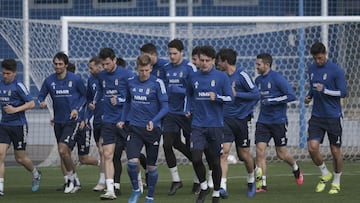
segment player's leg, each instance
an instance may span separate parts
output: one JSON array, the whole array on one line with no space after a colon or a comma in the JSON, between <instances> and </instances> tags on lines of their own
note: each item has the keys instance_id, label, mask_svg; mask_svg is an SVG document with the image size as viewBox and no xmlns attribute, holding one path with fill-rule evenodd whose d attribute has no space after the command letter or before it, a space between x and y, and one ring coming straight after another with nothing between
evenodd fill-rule
<instances>
[{"instance_id":1,"label":"player's leg","mask_svg":"<svg viewBox=\"0 0 360 203\"><path fill-rule=\"evenodd\" d=\"M314 117L311 117L309 121L308 134L308 139L307 143L308 147L308 151L312 160L315 165L319 167L321 173L320 180L316 186L315 190L316 192L320 192L324 191L327 182L331 180L333 176L326 166L326 165L320 152L320 143L322 143L324 138L326 124L325 124L323 119L318 118Z\"/></svg>"},{"instance_id":2,"label":"player's leg","mask_svg":"<svg viewBox=\"0 0 360 203\"><path fill-rule=\"evenodd\" d=\"M227 187L227 183L226 185L227 180L228 166L228 159L227 161L232 144L232 142L224 142L223 145L223 152L221 156L221 167L222 173L221 177L220 190L220 196L225 199L226 198L228 198Z\"/></svg>"},{"instance_id":3,"label":"player's leg","mask_svg":"<svg viewBox=\"0 0 360 203\"><path fill-rule=\"evenodd\" d=\"M124 149L124 148L121 143L118 143L118 140L117 143L115 145L115 150L113 159L114 169L114 187L116 196L121 194L120 187L120 180L122 172L122 165L121 161L122 153Z\"/></svg>"},{"instance_id":4,"label":"player's leg","mask_svg":"<svg viewBox=\"0 0 360 203\"><path fill-rule=\"evenodd\" d=\"M4 186L5 168L5 159L7 151L9 147L9 144L5 143L1 143L4 141L1 137L0 140L1 140L0 147L0 196L4 196ZM9 142L10 142L9 138L8 141Z\"/></svg>"},{"instance_id":5,"label":"player's leg","mask_svg":"<svg viewBox=\"0 0 360 203\"><path fill-rule=\"evenodd\" d=\"M269 129L268 125L261 123L257 122L256 125L255 135L256 153L256 159L255 157L256 164L262 172L262 174L261 178L257 178L256 181L256 185L257 191L255 192L267 192L267 187L266 172L266 151L269 140L270 141L271 137L271 133Z\"/></svg>"},{"instance_id":6,"label":"player's leg","mask_svg":"<svg viewBox=\"0 0 360 203\"><path fill-rule=\"evenodd\" d=\"M210 149L207 145L206 148L204 150L205 157L208 164L208 169L209 167L208 174L208 180L207 182L209 187L211 188L215 187L214 186L212 175L213 169L211 157Z\"/></svg>"},{"instance_id":7,"label":"player's leg","mask_svg":"<svg viewBox=\"0 0 360 203\"><path fill-rule=\"evenodd\" d=\"M101 135L101 124L94 124L93 134L96 145L98 150L99 156L99 162L100 160L99 166L100 174L99 172L99 177L97 185L93 188L93 191L103 191L105 188L105 181L104 164L104 160L102 144L103 142Z\"/></svg>"}]
</instances>

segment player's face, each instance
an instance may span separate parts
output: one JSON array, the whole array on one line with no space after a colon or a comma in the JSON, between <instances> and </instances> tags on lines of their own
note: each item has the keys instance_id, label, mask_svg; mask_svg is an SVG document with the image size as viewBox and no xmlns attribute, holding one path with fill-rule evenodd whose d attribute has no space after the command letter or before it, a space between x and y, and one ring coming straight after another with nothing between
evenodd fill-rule
<instances>
[{"instance_id":1,"label":"player's face","mask_svg":"<svg viewBox=\"0 0 360 203\"><path fill-rule=\"evenodd\" d=\"M91 62L87 65L89 66L89 70L90 74L95 75L96 75L102 70L102 66L101 64L97 65L96 64L94 61L92 62Z\"/></svg>"},{"instance_id":2,"label":"player's face","mask_svg":"<svg viewBox=\"0 0 360 203\"><path fill-rule=\"evenodd\" d=\"M225 71L225 61L222 61L219 57L216 64L217 65L217 69L222 70L220 71Z\"/></svg>"},{"instance_id":3,"label":"player's face","mask_svg":"<svg viewBox=\"0 0 360 203\"><path fill-rule=\"evenodd\" d=\"M2 69L2 71L3 79L5 83L9 83L13 81L16 75L16 72L10 71L11 70Z\"/></svg>"},{"instance_id":4,"label":"player's face","mask_svg":"<svg viewBox=\"0 0 360 203\"><path fill-rule=\"evenodd\" d=\"M150 65L141 66L137 66L137 72L139 76L140 81L144 81L148 79L149 79L152 69L152 65L148 64Z\"/></svg>"},{"instance_id":5,"label":"player's face","mask_svg":"<svg viewBox=\"0 0 360 203\"><path fill-rule=\"evenodd\" d=\"M256 59L256 69L258 73L258 74L262 75L266 74L269 70L269 64L264 63L262 59Z\"/></svg>"},{"instance_id":6,"label":"player's face","mask_svg":"<svg viewBox=\"0 0 360 203\"><path fill-rule=\"evenodd\" d=\"M196 54L192 56L191 60L194 65L198 68L200 68L200 62L199 55Z\"/></svg>"},{"instance_id":7,"label":"player's face","mask_svg":"<svg viewBox=\"0 0 360 203\"><path fill-rule=\"evenodd\" d=\"M318 66L323 66L326 62L327 60L326 53L321 53L319 54L313 55L313 58L315 62Z\"/></svg>"},{"instance_id":8,"label":"player's face","mask_svg":"<svg viewBox=\"0 0 360 203\"><path fill-rule=\"evenodd\" d=\"M183 56L183 51L180 51L175 48L169 48L168 50L169 58L171 62L172 63L176 65L178 65L182 62Z\"/></svg>"},{"instance_id":9,"label":"player's face","mask_svg":"<svg viewBox=\"0 0 360 203\"><path fill-rule=\"evenodd\" d=\"M210 71L213 66L215 62L215 59L212 58L203 54L200 54L199 61L200 59L200 70L204 72L206 72Z\"/></svg>"},{"instance_id":10,"label":"player's face","mask_svg":"<svg viewBox=\"0 0 360 203\"><path fill-rule=\"evenodd\" d=\"M100 60L102 61L101 62L105 71L109 72L109 73L114 71L116 67L116 58L112 59L109 57L105 59Z\"/></svg>"},{"instance_id":11,"label":"player's face","mask_svg":"<svg viewBox=\"0 0 360 203\"><path fill-rule=\"evenodd\" d=\"M64 73L65 73L65 72L67 69L67 65L65 65L65 62L61 60L60 60L57 58L55 58L53 64L54 62L54 69L56 73L56 74L60 75Z\"/></svg>"}]
</instances>

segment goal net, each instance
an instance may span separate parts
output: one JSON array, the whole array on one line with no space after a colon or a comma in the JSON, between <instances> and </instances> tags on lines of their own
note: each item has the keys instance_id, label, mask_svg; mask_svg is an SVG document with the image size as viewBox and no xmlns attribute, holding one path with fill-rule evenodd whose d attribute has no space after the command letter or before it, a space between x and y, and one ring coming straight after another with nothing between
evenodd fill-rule
<instances>
[{"instance_id":1,"label":"goal net","mask_svg":"<svg viewBox=\"0 0 360 203\"><path fill-rule=\"evenodd\" d=\"M32 80L39 89L45 77L53 72L52 58L57 51L67 51L71 62L75 63L78 72L86 81L89 75L87 67L87 63L90 58L97 55L100 49L104 47L112 47L118 56L124 58L127 62L127 68L133 70L136 58L140 53L140 47L145 43L152 42L157 46L160 58L167 58L167 44L172 37L183 40L186 47L185 58L191 57L191 48L200 45L212 45L217 50L224 48L234 48L238 54L237 65L245 70L252 76L256 77L255 65L256 55L262 52L270 52L274 58L273 69L282 73L289 81L297 94L297 101L290 103L288 110L289 123L287 132L289 151L298 160L309 160L306 144L307 124L311 110L311 106L305 106L302 101L308 90L306 67L314 61L308 50L312 44L325 38L329 53L329 59L339 64L345 71L348 84L348 97L342 101L344 114L343 125L343 152L346 160L357 160L360 156L359 146L360 140L358 133L360 129L359 72L360 44L359 36L360 30L360 20L355 17L348 18L342 17L323 18L279 17L266 17L262 18L250 17L222 18L206 18L157 17L153 19L145 17L140 18L134 17L85 18L67 17L62 21L36 20L30 20L29 24L30 54L30 67ZM30 135L32 139L29 145L39 146L48 145L48 149L40 152L45 154L43 165L59 165L59 159L56 149L55 139L48 137L54 137L52 130L48 125L49 115L41 114L40 118L30 121ZM23 56L23 43L22 20L0 18L0 33L10 45L21 61ZM259 108L256 107L254 117L250 126L250 133L253 155L255 155L254 138L254 129ZM276 154L271 141L267 156L267 161L277 161ZM327 160L331 158L328 142L326 138L321 148L321 153L326 155ZM187 164L188 160L176 151L179 163ZM165 163L162 147L159 153L159 164ZM99 156L93 142L90 150L93 156ZM35 110L28 113L38 115L39 111ZM41 128L31 126L47 126L43 132ZM49 143L43 143L42 139L48 139ZM233 148L232 155L237 156ZM176 27L172 26L171 22L176 23ZM76 150L73 155L76 159Z\"/></svg>"}]
</instances>

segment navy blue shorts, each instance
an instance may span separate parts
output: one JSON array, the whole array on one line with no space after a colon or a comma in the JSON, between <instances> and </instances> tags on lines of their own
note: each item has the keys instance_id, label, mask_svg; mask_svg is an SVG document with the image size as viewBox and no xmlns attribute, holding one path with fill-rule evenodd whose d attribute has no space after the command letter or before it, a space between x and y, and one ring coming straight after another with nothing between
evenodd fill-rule
<instances>
[{"instance_id":1,"label":"navy blue shorts","mask_svg":"<svg viewBox=\"0 0 360 203\"><path fill-rule=\"evenodd\" d=\"M224 143L231 143L235 141L237 147L246 148L250 147L250 140L248 134L248 123L251 119L251 117L250 116L243 119L229 118L224 118Z\"/></svg>"},{"instance_id":2,"label":"navy blue shorts","mask_svg":"<svg viewBox=\"0 0 360 203\"><path fill-rule=\"evenodd\" d=\"M153 127L155 128L151 131L147 131L145 127L134 126L130 125L129 128L129 134L127 139L126 140L127 147L126 150L128 160L135 158L140 158L140 154L143 147L144 146L145 146L146 154L146 164L150 166L156 166L156 164L158 156L159 147L161 135L161 129L158 127Z\"/></svg>"},{"instance_id":3,"label":"navy blue shorts","mask_svg":"<svg viewBox=\"0 0 360 203\"><path fill-rule=\"evenodd\" d=\"M323 143L324 138L326 131L328 135L329 143L332 145L339 146L339 148L342 144L342 131L341 118L321 118L313 116L309 119L308 123L309 127L308 128L308 136L307 140L316 140L320 142L321 143Z\"/></svg>"},{"instance_id":4,"label":"navy blue shorts","mask_svg":"<svg viewBox=\"0 0 360 203\"><path fill-rule=\"evenodd\" d=\"M190 141L191 139L191 143L190 146L191 150L203 150L207 147L209 147L209 150L212 155L216 156L221 155L222 151L222 145L224 137L224 131L223 127L204 127L192 126L192 131Z\"/></svg>"},{"instance_id":5,"label":"navy blue shorts","mask_svg":"<svg viewBox=\"0 0 360 203\"><path fill-rule=\"evenodd\" d=\"M12 141L14 150L25 150L26 148L26 141L28 133L28 125L18 126L0 125L0 143L11 144Z\"/></svg>"},{"instance_id":6,"label":"navy blue shorts","mask_svg":"<svg viewBox=\"0 0 360 203\"><path fill-rule=\"evenodd\" d=\"M101 135L103 139L103 145L114 144L119 145L117 146L125 147L126 145L125 141L127 134L125 130L126 129L121 129L116 126L116 124L108 123L103 123L102 126L101 131Z\"/></svg>"},{"instance_id":7,"label":"navy blue shorts","mask_svg":"<svg viewBox=\"0 0 360 203\"><path fill-rule=\"evenodd\" d=\"M78 154L79 156L83 156L89 154L90 148L91 135L92 131L89 127L85 127L82 129L78 129L75 137L75 141L77 145L78 149Z\"/></svg>"},{"instance_id":8,"label":"navy blue shorts","mask_svg":"<svg viewBox=\"0 0 360 203\"><path fill-rule=\"evenodd\" d=\"M187 139L191 138L190 137L191 131L191 119L186 117L185 115L181 115L168 113L164 118L163 121L163 132L173 132L180 133L181 128L183 131L183 136Z\"/></svg>"},{"instance_id":9,"label":"navy blue shorts","mask_svg":"<svg viewBox=\"0 0 360 203\"><path fill-rule=\"evenodd\" d=\"M101 130L102 124L100 123L94 123L93 126L93 136L96 143L100 143L99 142L101 135Z\"/></svg>"},{"instance_id":10,"label":"navy blue shorts","mask_svg":"<svg viewBox=\"0 0 360 203\"><path fill-rule=\"evenodd\" d=\"M57 143L63 143L67 145L71 150L74 148L76 142L75 141L76 134L77 130L79 124L74 122L70 123L55 123L54 126L55 138L56 136Z\"/></svg>"},{"instance_id":11,"label":"navy blue shorts","mask_svg":"<svg viewBox=\"0 0 360 203\"><path fill-rule=\"evenodd\" d=\"M270 141L272 137L276 146L278 147L287 145L287 140L286 136L287 128L287 123L279 124L266 124L257 122L256 124L255 137L255 144L260 142L264 142L268 144Z\"/></svg>"}]
</instances>

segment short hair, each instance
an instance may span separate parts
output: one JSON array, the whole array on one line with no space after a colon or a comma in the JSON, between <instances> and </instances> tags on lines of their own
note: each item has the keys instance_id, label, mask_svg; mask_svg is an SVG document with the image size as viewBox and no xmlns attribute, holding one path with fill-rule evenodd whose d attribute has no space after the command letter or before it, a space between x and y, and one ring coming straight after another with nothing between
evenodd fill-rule
<instances>
[{"instance_id":1,"label":"short hair","mask_svg":"<svg viewBox=\"0 0 360 203\"><path fill-rule=\"evenodd\" d=\"M137 57L136 64L138 66L144 66L151 65L151 58L147 55L139 55L141 56Z\"/></svg>"},{"instance_id":2,"label":"short hair","mask_svg":"<svg viewBox=\"0 0 360 203\"><path fill-rule=\"evenodd\" d=\"M75 73L76 69L76 68L75 64L69 62L67 67L67 71L71 71L69 72Z\"/></svg>"},{"instance_id":3,"label":"short hair","mask_svg":"<svg viewBox=\"0 0 360 203\"><path fill-rule=\"evenodd\" d=\"M197 46L193 48L192 52L192 56L196 55L200 55L199 54L201 47L202 46Z\"/></svg>"},{"instance_id":4,"label":"short hair","mask_svg":"<svg viewBox=\"0 0 360 203\"><path fill-rule=\"evenodd\" d=\"M96 57L93 57L89 59L89 63L90 63L94 62L96 66L97 65L101 64L101 61L99 57L95 56Z\"/></svg>"},{"instance_id":5,"label":"short hair","mask_svg":"<svg viewBox=\"0 0 360 203\"><path fill-rule=\"evenodd\" d=\"M261 60L265 63L268 63L270 66L271 68L273 60L271 55L268 53L261 53L257 55L257 59L263 59Z\"/></svg>"},{"instance_id":6,"label":"short hair","mask_svg":"<svg viewBox=\"0 0 360 203\"><path fill-rule=\"evenodd\" d=\"M11 72L16 72L17 70L17 64L15 60L16 59L4 59L1 64L1 67L6 70L13 71Z\"/></svg>"},{"instance_id":7,"label":"short hair","mask_svg":"<svg viewBox=\"0 0 360 203\"><path fill-rule=\"evenodd\" d=\"M145 53L156 54L157 56L158 52L157 54L157 49L155 45L152 43L147 43L143 45L140 49L140 51Z\"/></svg>"},{"instance_id":8,"label":"short hair","mask_svg":"<svg viewBox=\"0 0 360 203\"><path fill-rule=\"evenodd\" d=\"M120 66L124 68L126 67L126 60L121 57L117 57L116 64L116 65Z\"/></svg>"},{"instance_id":9,"label":"short hair","mask_svg":"<svg viewBox=\"0 0 360 203\"><path fill-rule=\"evenodd\" d=\"M315 42L317 43L314 43L311 47L310 51L311 55L324 54L326 53L326 48L324 44L320 42Z\"/></svg>"},{"instance_id":10,"label":"short hair","mask_svg":"<svg viewBox=\"0 0 360 203\"><path fill-rule=\"evenodd\" d=\"M69 63L69 59L67 55L63 52L58 52L58 54L57 52L53 58L53 64L55 61L55 59L57 59L62 61L66 64L64 65L68 65Z\"/></svg>"},{"instance_id":11,"label":"short hair","mask_svg":"<svg viewBox=\"0 0 360 203\"><path fill-rule=\"evenodd\" d=\"M182 41L178 39L175 39L171 41L168 43L168 48L174 48L178 50L179 51L183 51L184 49L184 45Z\"/></svg>"},{"instance_id":12,"label":"short hair","mask_svg":"<svg viewBox=\"0 0 360 203\"><path fill-rule=\"evenodd\" d=\"M220 49L218 53L216 54L216 58L217 60L221 59L221 61L226 61L231 65L235 65L236 63L237 52L235 50L227 48L222 48L224 49Z\"/></svg>"},{"instance_id":13,"label":"short hair","mask_svg":"<svg viewBox=\"0 0 360 203\"><path fill-rule=\"evenodd\" d=\"M102 60L107 59L105 58L110 58L112 60L116 58L116 56L114 50L110 48L104 48L100 50L98 57Z\"/></svg>"},{"instance_id":14,"label":"short hair","mask_svg":"<svg viewBox=\"0 0 360 203\"><path fill-rule=\"evenodd\" d=\"M199 51L199 55L201 54L209 57L213 59L215 59L216 55L216 51L215 50L212 46L206 45L207 46L202 46Z\"/></svg>"}]
</instances>

